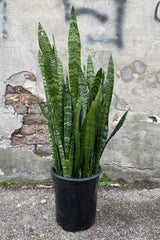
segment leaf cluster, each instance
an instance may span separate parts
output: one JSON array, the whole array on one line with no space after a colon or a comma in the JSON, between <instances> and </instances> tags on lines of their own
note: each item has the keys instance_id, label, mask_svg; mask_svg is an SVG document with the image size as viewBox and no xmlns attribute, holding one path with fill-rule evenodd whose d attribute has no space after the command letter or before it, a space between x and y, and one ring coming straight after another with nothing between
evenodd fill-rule
<instances>
[{"instance_id":1,"label":"leaf cluster","mask_svg":"<svg viewBox=\"0 0 160 240\"><path fill-rule=\"evenodd\" d=\"M48 121L49 136L49 140L51 147L53 159L53 166L55 171L59 174L69 178L83 178L91 176L95 174L99 171L99 162L102 154L107 144L123 124L127 114L127 111L123 116L109 137L108 136L109 113L111 102L114 83L114 68L112 56L109 57L108 71L105 79L102 68L95 74L91 56L88 57L87 64L87 68L81 69L81 44L79 32L77 24L75 9L72 7L70 18L70 26L68 40L69 66L69 74L64 81L62 63L57 54L57 52L54 37L53 38L53 45L50 44L48 37L40 23L39 26L38 35L40 50L38 56L39 65L42 73L44 86L48 109L48 112L45 111L41 104L39 104L42 112Z\"/></svg>"}]
</instances>

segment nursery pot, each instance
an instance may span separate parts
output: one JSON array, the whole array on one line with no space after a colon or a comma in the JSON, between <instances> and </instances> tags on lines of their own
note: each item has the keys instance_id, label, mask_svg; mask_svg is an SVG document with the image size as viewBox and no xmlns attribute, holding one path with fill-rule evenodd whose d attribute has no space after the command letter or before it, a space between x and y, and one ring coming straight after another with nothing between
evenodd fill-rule
<instances>
[{"instance_id":1,"label":"nursery pot","mask_svg":"<svg viewBox=\"0 0 160 240\"><path fill-rule=\"evenodd\" d=\"M96 211L97 195L97 189L99 177L101 173L101 167L97 175L87 178L76 179L72 178L66 178L59 175L55 173L55 172L52 166L51 172L54 183L55 189L56 211L56 220L58 224L62 226L65 230L74 232L84 230L90 228L93 224L95 220Z\"/></svg>"}]
</instances>

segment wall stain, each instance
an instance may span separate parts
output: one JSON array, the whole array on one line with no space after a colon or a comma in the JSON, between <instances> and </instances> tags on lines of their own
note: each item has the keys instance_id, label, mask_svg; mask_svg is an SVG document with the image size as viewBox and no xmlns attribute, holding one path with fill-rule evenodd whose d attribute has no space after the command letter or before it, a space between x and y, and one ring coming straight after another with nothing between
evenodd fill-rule
<instances>
[{"instance_id":1,"label":"wall stain","mask_svg":"<svg viewBox=\"0 0 160 240\"><path fill-rule=\"evenodd\" d=\"M7 14L7 2L3 0L0 0L0 4L2 17L2 35L3 39L7 39L8 35L7 26L8 19Z\"/></svg>"},{"instance_id":2,"label":"wall stain","mask_svg":"<svg viewBox=\"0 0 160 240\"><path fill-rule=\"evenodd\" d=\"M115 29L115 33L113 37L108 38L100 37L96 37L93 35L88 34L86 37L89 44L101 43L102 44L112 44L118 47L119 48L123 48L124 45L123 40L123 25L124 19L125 5L127 1L128 0L116 0L112 1L114 2L116 10L115 22L114 23ZM98 21L101 23L105 23L108 21L109 17L107 14L103 14L96 10L90 8L86 8L82 7L83 8L76 8L76 12L77 16L84 15L92 16L96 18L94 19ZM68 24L70 18L70 14L71 6L70 0L62 0L64 5L65 13L65 20Z\"/></svg>"}]
</instances>

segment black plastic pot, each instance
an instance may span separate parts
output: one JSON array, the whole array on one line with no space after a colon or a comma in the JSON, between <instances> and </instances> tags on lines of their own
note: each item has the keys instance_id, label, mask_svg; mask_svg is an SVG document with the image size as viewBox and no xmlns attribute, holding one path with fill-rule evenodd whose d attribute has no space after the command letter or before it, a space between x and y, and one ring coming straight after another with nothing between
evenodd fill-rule
<instances>
[{"instance_id":1,"label":"black plastic pot","mask_svg":"<svg viewBox=\"0 0 160 240\"><path fill-rule=\"evenodd\" d=\"M96 211L97 197L97 188L99 177L101 173L101 167L99 173L94 176L87 178L78 179L66 178L56 174L53 168L51 170L52 176L54 183L55 188L56 210L56 220L58 224L62 226L65 230L74 232L88 229L92 226L95 220Z\"/></svg>"}]
</instances>

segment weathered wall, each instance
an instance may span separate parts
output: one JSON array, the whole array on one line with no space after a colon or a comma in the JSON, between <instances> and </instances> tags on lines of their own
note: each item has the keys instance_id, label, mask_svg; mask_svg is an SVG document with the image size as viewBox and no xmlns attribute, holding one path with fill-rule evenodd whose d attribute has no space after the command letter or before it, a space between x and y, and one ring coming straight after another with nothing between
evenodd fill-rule
<instances>
[{"instance_id":1,"label":"weathered wall","mask_svg":"<svg viewBox=\"0 0 160 240\"><path fill-rule=\"evenodd\" d=\"M129 108L129 113L125 125L108 145L102 158L101 164L108 175L114 179L121 178L130 181L149 179L155 181L160 181L160 146L159 142L160 136L160 33L160 5L158 0L133 0L82 0L78 1L70 0L38 1L0 0L0 81L1 85L0 92L0 181L12 179L31 179L35 180L46 179L50 177L49 169L52 161L50 157L40 157L51 153L48 146L47 125L41 114L37 104L37 100L45 102L42 80L37 61L38 44L37 37L37 30L38 22L41 22L51 39L54 32L58 51L64 66L64 74L66 74L68 61L67 48L67 40L69 25L69 15L72 4L76 9L82 45L82 54L83 64L86 64L88 54L92 55L96 71L101 65L106 72L109 55L112 53L115 65L115 85L110 120L111 130L124 111Z\"/></svg>"}]
</instances>

